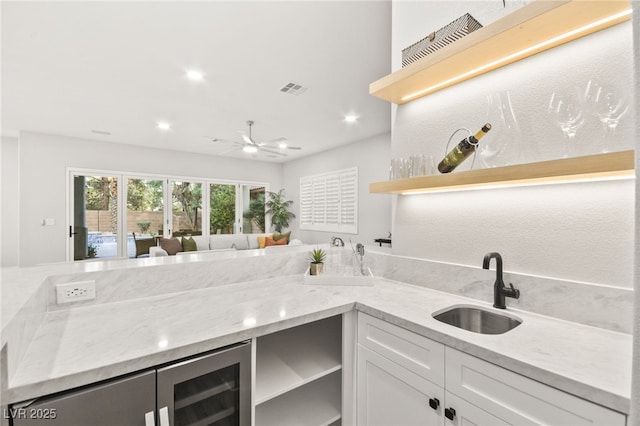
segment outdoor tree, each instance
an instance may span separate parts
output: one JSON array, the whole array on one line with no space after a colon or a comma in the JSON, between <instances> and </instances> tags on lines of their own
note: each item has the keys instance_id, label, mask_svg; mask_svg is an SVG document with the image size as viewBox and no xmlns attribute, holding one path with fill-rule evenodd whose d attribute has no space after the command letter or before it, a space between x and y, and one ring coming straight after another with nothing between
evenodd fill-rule
<instances>
[{"instance_id":1,"label":"outdoor tree","mask_svg":"<svg viewBox=\"0 0 640 426\"><path fill-rule=\"evenodd\" d=\"M197 229L197 209L201 208L202 192L202 184L193 184L189 182L175 182L172 187L173 207L173 211L183 211L191 224L191 229Z\"/></svg>"},{"instance_id":2,"label":"outdoor tree","mask_svg":"<svg viewBox=\"0 0 640 426\"><path fill-rule=\"evenodd\" d=\"M250 199L249 205L249 209L244 215L244 217L255 224L259 228L260 232L265 232L265 197L264 192L260 192Z\"/></svg>"},{"instance_id":3,"label":"outdoor tree","mask_svg":"<svg viewBox=\"0 0 640 426\"><path fill-rule=\"evenodd\" d=\"M211 233L216 233L219 228L224 233L232 233L235 219L235 185L229 185L215 184L210 186L210 204L211 208L210 215L210 229Z\"/></svg>"}]
</instances>

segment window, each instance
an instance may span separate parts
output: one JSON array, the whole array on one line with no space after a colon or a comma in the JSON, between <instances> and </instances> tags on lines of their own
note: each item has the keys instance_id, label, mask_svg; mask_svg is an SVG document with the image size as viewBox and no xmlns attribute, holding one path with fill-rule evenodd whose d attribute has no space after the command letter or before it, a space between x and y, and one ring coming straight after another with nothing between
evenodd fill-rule
<instances>
[{"instance_id":1,"label":"window","mask_svg":"<svg viewBox=\"0 0 640 426\"><path fill-rule=\"evenodd\" d=\"M264 195L269 186L259 182L238 182L176 176L148 175L111 171L83 170L68 168L67 173L69 182L67 223L69 231L67 242L67 260L83 260L88 258L135 257L147 256L151 247L156 245L160 236L207 235L217 233L260 233L271 225L264 212Z\"/></svg>"},{"instance_id":2,"label":"window","mask_svg":"<svg viewBox=\"0 0 640 426\"><path fill-rule=\"evenodd\" d=\"M308 230L348 233L357 234L358 181L357 177L358 173L357 168L352 168L344 170L300 178L300 230Z\"/></svg>"}]
</instances>

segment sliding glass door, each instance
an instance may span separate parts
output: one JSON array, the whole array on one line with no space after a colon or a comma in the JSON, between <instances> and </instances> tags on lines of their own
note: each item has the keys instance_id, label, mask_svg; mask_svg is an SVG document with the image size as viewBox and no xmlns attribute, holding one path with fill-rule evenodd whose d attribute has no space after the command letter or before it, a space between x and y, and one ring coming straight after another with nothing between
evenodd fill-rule
<instances>
[{"instance_id":1,"label":"sliding glass door","mask_svg":"<svg viewBox=\"0 0 640 426\"><path fill-rule=\"evenodd\" d=\"M69 233L69 260L122 257L136 258L148 256L151 247L158 245L160 237L244 233L262 233L270 227L265 213L264 204L266 185L258 183L239 183L148 175L138 175L88 170L69 170L69 213L68 217Z\"/></svg>"},{"instance_id":2,"label":"sliding glass door","mask_svg":"<svg viewBox=\"0 0 640 426\"><path fill-rule=\"evenodd\" d=\"M203 204L202 199L202 183L197 182L181 181L174 180L170 182L171 192L171 203L172 207L171 214L171 221L172 225L171 232L172 236L195 235L203 235L202 208Z\"/></svg>"},{"instance_id":3,"label":"sliding glass door","mask_svg":"<svg viewBox=\"0 0 640 426\"><path fill-rule=\"evenodd\" d=\"M237 207L236 199L237 185L233 184L219 184L213 183L209 185L209 234L228 234L239 233L240 229L237 229L236 223L238 223L236 215Z\"/></svg>"},{"instance_id":4,"label":"sliding glass door","mask_svg":"<svg viewBox=\"0 0 640 426\"><path fill-rule=\"evenodd\" d=\"M120 181L117 176L76 174L71 174L71 207L72 215L69 226L70 250L70 257L74 260L82 260L96 258L108 258L118 256L118 244L120 240L118 203L119 185Z\"/></svg>"},{"instance_id":5,"label":"sliding glass door","mask_svg":"<svg viewBox=\"0 0 640 426\"><path fill-rule=\"evenodd\" d=\"M264 186L248 185L241 185L242 216L243 220L242 232L247 234L254 233L262 233L266 232L265 197L266 191Z\"/></svg>"},{"instance_id":6,"label":"sliding glass door","mask_svg":"<svg viewBox=\"0 0 640 426\"><path fill-rule=\"evenodd\" d=\"M162 236L164 232L165 217L164 212L165 197L164 196L165 180L150 178L127 178L127 185L126 234L128 239L127 250L127 257L138 257L149 256L149 248L156 245L156 236Z\"/></svg>"}]
</instances>

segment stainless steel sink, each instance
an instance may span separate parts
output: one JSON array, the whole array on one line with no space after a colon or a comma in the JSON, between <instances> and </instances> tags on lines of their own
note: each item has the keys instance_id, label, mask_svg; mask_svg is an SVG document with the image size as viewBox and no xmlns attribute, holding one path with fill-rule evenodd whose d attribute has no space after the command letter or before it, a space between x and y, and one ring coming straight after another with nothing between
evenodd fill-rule
<instances>
[{"instance_id":1,"label":"stainless steel sink","mask_svg":"<svg viewBox=\"0 0 640 426\"><path fill-rule=\"evenodd\" d=\"M497 334L502 334L513 329L522 323L522 320L512 315L498 313L477 307L467 306L454 306L433 314L433 318L444 323L466 330L477 333L494 335Z\"/></svg>"}]
</instances>

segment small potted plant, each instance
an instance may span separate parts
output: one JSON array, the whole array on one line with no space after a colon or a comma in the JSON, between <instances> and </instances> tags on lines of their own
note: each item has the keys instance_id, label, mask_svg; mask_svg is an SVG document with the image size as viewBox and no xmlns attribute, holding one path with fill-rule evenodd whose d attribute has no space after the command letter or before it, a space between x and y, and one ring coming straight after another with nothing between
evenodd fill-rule
<instances>
[{"instance_id":1,"label":"small potted plant","mask_svg":"<svg viewBox=\"0 0 640 426\"><path fill-rule=\"evenodd\" d=\"M326 252L322 249L317 248L312 250L310 258L311 263L310 264L310 275L320 275L323 273L324 261L326 257Z\"/></svg>"}]
</instances>

